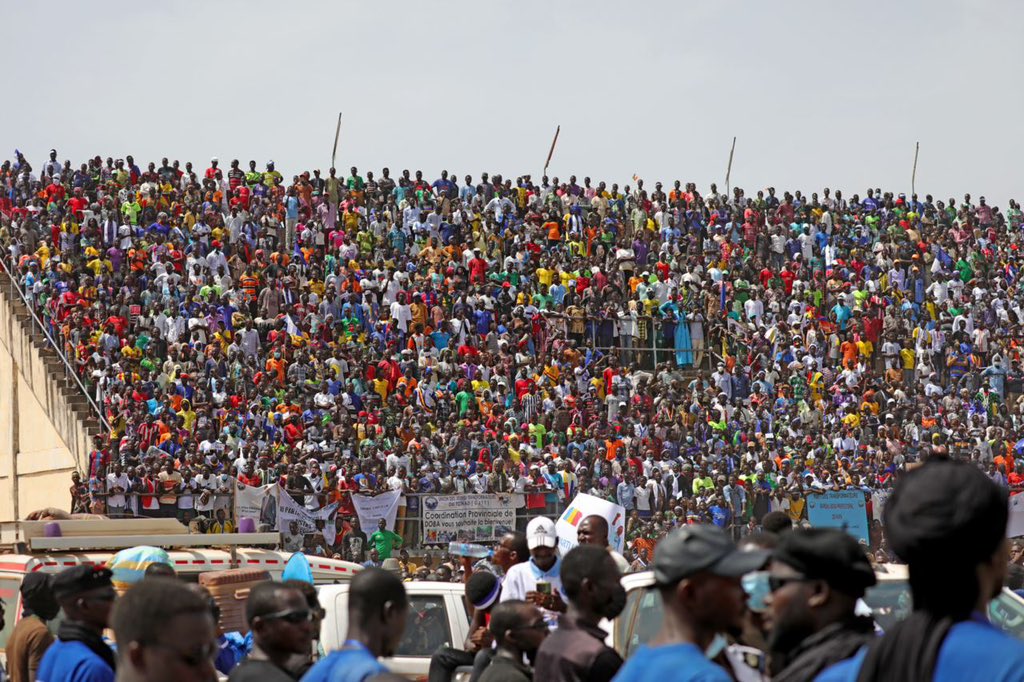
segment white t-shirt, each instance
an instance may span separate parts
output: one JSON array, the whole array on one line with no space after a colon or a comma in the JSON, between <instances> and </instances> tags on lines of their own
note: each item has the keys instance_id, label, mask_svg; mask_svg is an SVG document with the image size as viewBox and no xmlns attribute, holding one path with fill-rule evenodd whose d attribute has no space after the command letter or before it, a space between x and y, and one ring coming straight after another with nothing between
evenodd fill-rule
<instances>
[{"instance_id":1,"label":"white t-shirt","mask_svg":"<svg viewBox=\"0 0 1024 682\"><path fill-rule=\"evenodd\" d=\"M387 484L390 491L402 491L404 487L403 479L399 478L397 475L392 476L387 479ZM402 507L406 507L406 499L404 495L401 495L398 502L398 506Z\"/></svg>"},{"instance_id":2,"label":"white t-shirt","mask_svg":"<svg viewBox=\"0 0 1024 682\"><path fill-rule=\"evenodd\" d=\"M195 509L199 512L206 512L210 511L214 508L215 498L215 492L217 488L217 481L216 476L212 475L207 476L200 474L193 479L197 484L197 490L198 496L195 502ZM202 491L207 490L212 491L205 503L202 502Z\"/></svg>"},{"instance_id":3,"label":"white t-shirt","mask_svg":"<svg viewBox=\"0 0 1024 682\"><path fill-rule=\"evenodd\" d=\"M635 508L640 511L650 511L651 507L650 506L651 490L646 485L642 487L638 485L635 489Z\"/></svg>"},{"instance_id":4,"label":"white t-shirt","mask_svg":"<svg viewBox=\"0 0 1024 682\"><path fill-rule=\"evenodd\" d=\"M177 509L190 510L194 508L194 499L193 495L199 486L194 478L187 481L182 481L181 486L181 491L177 499Z\"/></svg>"},{"instance_id":5,"label":"white t-shirt","mask_svg":"<svg viewBox=\"0 0 1024 682\"><path fill-rule=\"evenodd\" d=\"M112 491L114 487L118 487L125 491L129 490L130 486L130 481L127 475L123 473L119 476L112 472L107 474L107 490ZM108 506L119 507L126 507L126 496L122 493L119 494L111 494L107 499Z\"/></svg>"},{"instance_id":6,"label":"white t-shirt","mask_svg":"<svg viewBox=\"0 0 1024 682\"><path fill-rule=\"evenodd\" d=\"M563 590L560 575L561 558L557 558L554 565L546 572L537 567L532 558L525 562L517 564L509 568L502 582L501 602L512 600L525 600L526 593L536 591L538 581L544 581L551 585L552 593L558 593L564 602L568 603L568 599ZM545 620L550 625L557 624L557 613L541 609L544 614Z\"/></svg>"}]
</instances>

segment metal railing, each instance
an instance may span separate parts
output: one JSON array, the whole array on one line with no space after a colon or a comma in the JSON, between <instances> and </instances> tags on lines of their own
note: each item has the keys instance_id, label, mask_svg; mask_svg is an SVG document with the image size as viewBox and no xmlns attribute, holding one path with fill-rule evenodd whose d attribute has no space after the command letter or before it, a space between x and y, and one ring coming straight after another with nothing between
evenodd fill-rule
<instances>
[{"instance_id":1,"label":"metal railing","mask_svg":"<svg viewBox=\"0 0 1024 682\"><path fill-rule=\"evenodd\" d=\"M60 359L65 368L65 377L70 377L79 388L107 433L111 432L111 427L105 416L101 407L95 400L60 345L53 338L45 325L36 313L34 304L22 290L17 274L17 270L13 263L9 267L5 257L0 257L0 265L10 280L10 289L13 295L14 291L21 299L33 323L43 335L49 345Z\"/></svg>"}]
</instances>

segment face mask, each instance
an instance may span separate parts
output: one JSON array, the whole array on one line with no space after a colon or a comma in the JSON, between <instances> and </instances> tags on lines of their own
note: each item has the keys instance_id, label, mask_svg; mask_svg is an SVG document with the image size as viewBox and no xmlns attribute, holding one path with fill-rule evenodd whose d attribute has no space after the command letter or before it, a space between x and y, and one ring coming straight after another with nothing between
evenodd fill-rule
<instances>
[{"instance_id":1,"label":"face mask","mask_svg":"<svg viewBox=\"0 0 1024 682\"><path fill-rule=\"evenodd\" d=\"M753 611L764 611L767 607L765 600L770 591L769 582L769 574L765 571L756 571L747 574L742 577L742 586L748 597L748 607Z\"/></svg>"},{"instance_id":2,"label":"face mask","mask_svg":"<svg viewBox=\"0 0 1024 682\"><path fill-rule=\"evenodd\" d=\"M711 659L715 658L727 647L728 643L724 635L717 633L714 638L705 651L706 658Z\"/></svg>"}]
</instances>

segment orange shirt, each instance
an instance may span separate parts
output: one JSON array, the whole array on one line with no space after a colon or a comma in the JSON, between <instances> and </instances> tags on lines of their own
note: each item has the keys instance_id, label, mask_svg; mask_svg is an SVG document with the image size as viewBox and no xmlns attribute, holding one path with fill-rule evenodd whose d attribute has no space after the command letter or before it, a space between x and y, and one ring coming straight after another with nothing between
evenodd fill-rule
<instances>
[{"instance_id":1,"label":"orange shirt","mask_svg":"<svg viewBox=\"0 0 1024 682\"><path fill-rule=\"evenodd\" d=\"M553 241L557 241L561 239L560 226L557 221L547 221L543 226L547 233L547 238Z\"/></svg>"},{"instance_id":2,"label":"orange shirt","mask_svg":"<svg viewBox=\"0 0 1024 682\"><path fill-rule=\"evenodd\" d=\"M266 370L269 372L273 372L277 375L277 380L280 385L284 385L285 381L285 365L284 361L271 358L266 361Z\"/></svg>"}]
</instances>

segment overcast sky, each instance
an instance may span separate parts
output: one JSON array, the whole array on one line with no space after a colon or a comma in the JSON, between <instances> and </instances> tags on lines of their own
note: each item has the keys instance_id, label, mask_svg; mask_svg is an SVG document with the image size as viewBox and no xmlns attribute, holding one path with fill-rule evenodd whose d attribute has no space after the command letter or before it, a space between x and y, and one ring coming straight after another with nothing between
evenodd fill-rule
<instances>
[{"instance_id":1,"label":"overcast sky","mask_svg":"<svg viewBox=\"0 0 1024 682\"><path fill-rule=\"evenodd\" d=\"M767 185L810 192L828 186L861 193L869 186L909 192L915 140L922 143L917 178L919 194L984 194L1002 206L1008 197L1024 198L1021 185L1024 42L1020 37L1024 6L1019 0L900 0L893 2L679 0L618 2L460 0L343 2L181 1L158 3L1 0L7 63L1 73L5 102L0 108L0 158L11 158L16 146L39 166L51 146L78 163L87 155L191 160L202 170L211 158L274 161L287 177L304 169L328 167L338 111L344 112L338 167L421 169L432 179L444 168L476 177L483 171L539 176L557 123L563 127L549 174L631 184L631 177L724 184L729 145L738 136L731 183L752 192Z\"/></svg>"}]
</instances>

